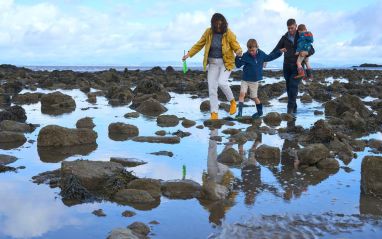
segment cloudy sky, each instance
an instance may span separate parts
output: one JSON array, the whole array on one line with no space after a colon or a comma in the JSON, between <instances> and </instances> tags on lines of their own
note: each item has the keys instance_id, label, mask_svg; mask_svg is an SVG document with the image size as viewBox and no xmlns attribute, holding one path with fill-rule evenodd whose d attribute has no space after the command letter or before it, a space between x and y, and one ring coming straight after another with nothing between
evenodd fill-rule
<instances>
[{"instance_id":1,"label":"cloudy sky","mask_svg":"<svg viewBox=\"0 0 382 239\"><path fill-rule=\"evenodd\" d=\"M262 49L267 52L271 51L286 29L286 19L293 17L300 23L304 23L314 33L316 54L310 59L313 63L330 66L351 65L369 62L382 64L382 0L329 0L311 1L289 0L222 0L218 1L198 0L179 0L175 1L165 0L158 1L148 0L0 0L0 63L7 63L19 65L117 65L121 66L130 65L179 63L184 50L188 50L200 37L209 24L212 13L219 12L226 16L230 27L237 36L243 48L249 38L257 39ZM200 63L204 53L200 53L188 62Z\"/></svg>"}]
</instances>

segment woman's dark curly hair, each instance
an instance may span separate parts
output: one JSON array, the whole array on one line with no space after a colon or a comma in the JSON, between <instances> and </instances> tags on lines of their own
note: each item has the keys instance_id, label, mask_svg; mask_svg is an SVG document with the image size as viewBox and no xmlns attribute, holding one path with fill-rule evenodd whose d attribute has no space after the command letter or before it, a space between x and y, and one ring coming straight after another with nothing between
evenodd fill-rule
<instances>
[{"instance_id":1,"label":"woman's dark curly hair","mask_svg":"<svg viewBox=\"0 0 382 239\"><path fill-rule=\"evenodd\" d=\"M217 22L220 21L222 22L222 24L220 28L221 29L221 33L225 33L227 31L228 25L226 18L221 14L219 13L214 13L211 19L211 28L215 34L216 33L218 32Z\"/></svg>"}]
</instances>

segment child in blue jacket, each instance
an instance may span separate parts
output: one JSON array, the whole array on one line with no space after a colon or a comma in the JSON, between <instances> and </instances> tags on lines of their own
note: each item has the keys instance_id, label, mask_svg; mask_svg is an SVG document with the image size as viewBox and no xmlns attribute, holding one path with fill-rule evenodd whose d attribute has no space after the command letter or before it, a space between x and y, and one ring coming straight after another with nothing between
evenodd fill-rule
<instances>
[{"instance_id":1,"label":"child in blue jacket","mask_svg":"<svg viewBox=\"0 0 382 239\"><path fill-rule=\"evenodd\" d=\"M263 115L263 108L261 103L258 97L257 91L259 86L258 81L262 80L262 76L263 68L264 63L271 61L281 56L285 49L275 50L268 55L261 50L260 50L256 40L254 39L248 39L247 46L248 50L240 57L236 55L235 61L236 67L239 68L244 65L240 92L238 109L238 113L236 117L242 117L242 112L244 99L246 94L249 88L250 94L250 98L256 102L257 113L253 114L251 118L258 118Z\"/></svg>"},{"instance_id":2,"label":"child in blue jacket","mask_svg":"<svg viewBox=\"0 0 382 239\"><path fill-rule=\"evenodd\" d=\"M296 55L298 55L297 64L298 70L298 74L295 78L295 79L299 79L305 77L304 71L302 66L302 62L304 61L306 65L307 69L307 76L309 79L312 75L312 69L310 65L309 60L308 54L312 47L313 39L313 34L307 30L306 26L304 24L300 24L297 29L299 33L299 36L297 44Z\"/></svg>"}]
</instances>

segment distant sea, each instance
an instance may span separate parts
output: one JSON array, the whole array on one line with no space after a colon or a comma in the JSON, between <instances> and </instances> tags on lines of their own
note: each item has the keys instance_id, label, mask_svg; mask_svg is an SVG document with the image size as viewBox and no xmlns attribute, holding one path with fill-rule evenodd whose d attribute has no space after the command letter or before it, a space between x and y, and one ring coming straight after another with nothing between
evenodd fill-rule
<instances>
[{"instance_id":1,"label":"distant sea","mask_svg":"<svg viewBox=\"0 0 382 239\"><path fill-rule=\"evenodd\" d=\"M24 67L30 69L34 71L52 71L57 70L61 71L66 70L70 70L78 72L92 72L103 71L111 69L114 69L118 71L124 71L126 67L129 70L141 70L143 71L151 69L156 66L19 66ZM382 70L382 67L319 67L318 69L344 69L373 70ZM264 69L267 70L281 70L282 68L278 66L269 66ZM202 66L192 66L188 69L195 70L203 70ZM182 66L173 66L174 69L178 71L182 70ZM164 70L165 70L167 66L159 66Z\"/></svg>"}]
</instances>

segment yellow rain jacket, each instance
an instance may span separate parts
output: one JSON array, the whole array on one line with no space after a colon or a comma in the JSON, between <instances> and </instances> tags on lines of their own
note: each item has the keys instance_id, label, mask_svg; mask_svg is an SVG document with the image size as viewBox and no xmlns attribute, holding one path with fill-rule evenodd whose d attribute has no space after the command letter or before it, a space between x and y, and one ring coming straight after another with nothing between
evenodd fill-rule
<instances>
[{"instance_id":1,"label":"yellow rain jacket","mask_svg":"<svg viewBox=\"0 0 382 239\"><path fill-rule=\"evenodd\" d=\"M238 42L234 33L230 29L226 29L228 30L223 34L222 41L222 49L223 61L225 66L227 70L232 71L235 67L235 57L234 53L238 52L241 48ZM206 30L200 39L188 52L190 57L193 57L197 53L205 46L203 65L204 72L206 69L209 52L211 45L212 40L213 32L211 28L207 28Z\"/></svg>"}]
</instances>

